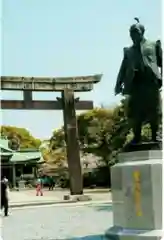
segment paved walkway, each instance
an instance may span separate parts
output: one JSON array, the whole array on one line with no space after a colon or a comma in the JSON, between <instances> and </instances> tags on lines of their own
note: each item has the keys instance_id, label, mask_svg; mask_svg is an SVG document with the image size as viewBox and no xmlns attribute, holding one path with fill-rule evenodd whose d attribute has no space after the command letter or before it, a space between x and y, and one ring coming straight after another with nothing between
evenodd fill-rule
<instances>
[{"instance_id":1,"label":"paved walkway","mask_svg":"<svg viewBox=\"0 0 164 240\"><path fill-rule=\"evenodd\" d=\"M19 191L18 192L14 191L9 192L9 203L11 207L27 206L34 205L42 205L59 203L68 202L73 202L64 200L64 195L69 195L69 191L67 190L61 190L57 189L57 190L50 191L46 189L43 191L44 195L42 196L36 196L36 192L33 188L33 190ZM98 192L95 190L84 190L84 195L90 196L93 202L94 201L102 201L106 202L111 201L111 193L108 191L98 191Z\"/></svg>"},{"instance_id":2,"label":"paved walkway","mask_svg":"<svg viewBox=\"0 0 164 240\"><path fill-rule=\"evenodd\" d=\"M57 205L32 208L28 208L12 209L11 214L8 218L3 218L3 230L2 232L4 240L69 240L105 240L104 236L106 231L112 226L112 209L110 204L92 204L79 206L75 206L75 204L69 204L69 206L62 205L63 207Z\"/></svg>"}]
</instances>

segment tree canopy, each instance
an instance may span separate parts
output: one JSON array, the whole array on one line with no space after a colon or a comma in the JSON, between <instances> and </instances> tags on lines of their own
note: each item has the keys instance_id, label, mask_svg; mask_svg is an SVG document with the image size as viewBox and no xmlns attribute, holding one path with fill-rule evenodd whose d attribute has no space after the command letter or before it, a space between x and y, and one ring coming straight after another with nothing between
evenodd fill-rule
<instances>
[{"instance_id":1,"label":"tree canopy","mask_svg":"<svg viewBox=\"0 0 164 240\"><path fill-rule=\"evenodd\" d=\"M34 137L31 134L27 129L23 128L21 128L13 126L1 126L1 136L4 136L8 138L10 142L9 143L11 146L10 145L11 149L13 145L19 144L21 149L26 148L34 149L34 148L38 149L41 143L41 140ZM15 148L14 150L16 150Z\"/></svg>"},{"instance_id":2,"label":"tree canopy","mask_svg":"<svg viewBox=\"0 0 164 240\"><path fill-rule=\"evenodd\" d=\"M123 146L126 141L126 137L130 130L126 120L124 108L123 104L112 109L97 108L87 112L87 113L82 114L78 117L79 135L81 146L84 152L95 154L97 157L98 155L103 163L110 166L114 163L116 154L121 150Z\"/></svg>"}]
</instances>

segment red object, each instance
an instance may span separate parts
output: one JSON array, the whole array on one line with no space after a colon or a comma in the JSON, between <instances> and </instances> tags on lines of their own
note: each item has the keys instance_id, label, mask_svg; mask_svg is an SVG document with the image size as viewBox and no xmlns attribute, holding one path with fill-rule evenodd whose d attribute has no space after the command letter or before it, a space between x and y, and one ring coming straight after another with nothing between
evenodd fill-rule
<instances>
[{"instance_id":1,"label":"red object","mask_svg":"<svg viewBox=\"0 0 164 240\"><path fill-rule=\"evenodd\" d=\"M43 197L43 193L41 184L37 184L36 187L36 196L39 196L39 192L41 197L42 195Z\"/></svg>"}]
</instances>

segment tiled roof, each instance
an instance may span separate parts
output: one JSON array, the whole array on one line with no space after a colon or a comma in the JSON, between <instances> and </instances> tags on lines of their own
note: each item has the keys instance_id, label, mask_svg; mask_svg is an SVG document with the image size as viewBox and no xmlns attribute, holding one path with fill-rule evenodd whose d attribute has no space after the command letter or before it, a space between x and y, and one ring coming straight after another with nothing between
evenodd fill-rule
<instances>
[{"instance_id":1,"label":"tiled roof","mask_svg":"<svg viewBox=\"0 0 164 240\"><path fill-rule=\"evenodd\" d=\"M12 149L11 150L8 146L8 140L6 139L0 139L0 148L3 149L8 152L13 152Z\"/></svg>"},{"instance_id":2,"label":"tiled roof","mask_svg":"<svg viewBox=\"0 0 164 240\"><path fill-rule=\"evenodd\" d=\"M40 151L38 151L35 149L24 149L16 152L9 148L8 145L8 140L6 139L0 139L0 146L1 152L0 150L0 155L5 157L6 156L11 157L9 161L10 162L14 163L21 162L37 161L39 163L43 162L42 156Z\"/></svg>"},{"instance_id":3,"label":"tiled roof","mask_svg":"<svg viewBox=\"0 0 164 240\"><path fill-rule=\"evenodd\" d=\"M0 152L0 156L8 156L9 157L13 155L13 153L11 152Z\"/></svg>"},{"instance_id":4,"label":"tiled roof","mask_svg":"<svg viewBox=\"0 0 164 240\"><path fill-rule=\"evenodd\" d=\"M40 160L41 156L41 153L39 152L15 152L12 157L11 156L10 162L23 162L35 160Z\"/></svg>"}]
</instances>

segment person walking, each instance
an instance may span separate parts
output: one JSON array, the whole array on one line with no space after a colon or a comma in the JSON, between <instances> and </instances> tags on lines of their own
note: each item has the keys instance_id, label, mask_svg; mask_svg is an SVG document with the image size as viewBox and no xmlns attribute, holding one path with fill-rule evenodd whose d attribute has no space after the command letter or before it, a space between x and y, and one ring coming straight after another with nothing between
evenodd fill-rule
<instances>
[{"instance_id":1,"label":"person walking","mask_svg":"<svg viewBox=\"0 0 164 240\"><path fill-rule=\"evenodd\" d=\"M40 178L37 179L36 188L36 196L39 196L40 193L40 196L43 196L42 186L43 188L42 179Z\"/></svg>"},{"instance_id":2,"label":"person walking","mask_svg":"<svg viewBox=\"0 0 164 240\"><path fill-rule=\"evenodd\" d=\"M52 176L50 177L49 178L49 190L52 190L52 192L55 186L55 182Z\"/></svg>"},{"instance_id":3,"label":"person walking","mask_svg":"<svg viewBox=\"0 0 164 240\"><path fill-rule=\"evenodd\" d=\"M4 216L8 216L8 189L6 181L4 181L4 177L1 181L1 209L4 209Z\"/></svg>"},{"instance_id":4,"label":"person walking","mask_svg":"<svg viewBox=\"0 0 164 240\"><path fill-rule=\"evenodd\" d=\"M4 181L2 182L5 182L8 186L8 180L5 175L2 180Z\"/></svg>"}]
</instances>

